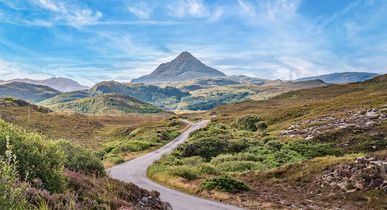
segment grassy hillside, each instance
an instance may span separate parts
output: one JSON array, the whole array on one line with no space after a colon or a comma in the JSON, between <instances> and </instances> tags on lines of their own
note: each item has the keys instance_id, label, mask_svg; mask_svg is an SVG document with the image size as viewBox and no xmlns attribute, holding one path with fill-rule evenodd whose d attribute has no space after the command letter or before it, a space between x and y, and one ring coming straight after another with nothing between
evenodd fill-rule
<instances>
[{"instance_id":1,"label":"grassy hillside","mask_svg":"<svg viewBox=\"0 0 387 210\"><path fill-rule=\"evenodd\" d=\"M62 103L58 103L49 107L55 110L61 112L68 112L84 114L117 114L136 113L153 113L162 112L163 110L150 104L143 102L131 97L115 94L104 94L93 97L82 98L80 99ZM77 98L77 95L68 95L73 98ZM70 100L68 97L66 100Z\"/></svg>"},{"instance_id":2,"label":"grassy hillside","mask_svg":"<svg viewBox=\"0 0 387 210\"><path fill-rule=\"evenodd\" d=\"M208 110L224 104L230 104L246 100L264 100L289 91L301 89L306 88L326 86L327 84L319 80L311 80L313 81L295 82L271 81L265 81L258 85L256 84L231 85L221 86L214 85L206 86L206 88L197 88L196 90L190 91L191 96L188 96L182 99L177 108L179 110Z\"/></svg>"},{"instance_id":3,"label":"grassy hillside","mask_svg":"<svg viewBox=\"0 0 387 210\"><path fill-rule=\"evenodd\" d=\"M208 127L192 134L187 142L170 154L165 156L149 168L147 175L159 182L201 196L238 204L250 209L263 208L304 208L321 209L334 208L359 209L365 206L374 209L383 209L387 207L387 195L383 184L384 169L381 165L387 162L387 85L387 76L383 75L366 82L346 85L337 85L292 91L265 101L247 101L215 108L207 113L208 117L212 116L212 121Z\"/></svg>"},{"instance_id":4,"label":"grassy hillside","mask_svg":"<svg viewBox=\"0 0 387 210\"><path fill-rule=\"evenodd\" d=\"M15 82L14 82L6 84L0 85L0 97L12 97L24 100L31 102L39 102L57 95L61 93L60 91L51 88L46 86L29 84L25 83Z\"/></svg>"},{"instance_id":5,"label":"grassy hillside","mask_svg":"<svg viewBox=\"0 0 387 210\"><path fill-rule=\"evenodd\" d=\"M127 128L134 129L145 123L151 123L160 121L172 115L170 113L138 114L114 115L114 117L107 115L85 115L65 113L50 112L48 109L27 103L24 101L7 98L0 98L0 117L6 121L20 126L27 130L40 133L50 138L57 139L68 139L80 145L95 149L103 149L103 143L110 141L113 134L118 129L123 129Z\"/></svg>"},{"instance_id":6,"label":"grassy hillside","mask_svg":"<svg viewBox=\"0 0 387 210\"><path fill-rule=\"evenodd\" d=\"M92 95L96 95L110 93L115 93L132 97L142 101L147 102L153 104L162 108L171 109L175 108L177 103L181 100L181 98L190 95L180 90L172 87L167 87L163 88L156 86L152 85L136 84L123 84L111 81L106 81L108 82L103 82L95 85L90 91Z\"/></svg>"},{"instance_id":7,"label":"grassy hillside","mask_svg":"<svg viewBox=\"0 0 387 210\"><path fill-rule=\"evenodd\" d=\"M73 145L69 142L46 139L36 133L27 132L13 125L0 120L0 191L2 192L0 196L0 206L5 209L117 209L121 208L140 209L163 209L167 204L160 201L157 193L144 190L133 184L120 182L112 179L106 176L101 162L92 152ZM143 203L139 201L144 197L150 198L153 202Z\"/></svg>"}]
</instances>

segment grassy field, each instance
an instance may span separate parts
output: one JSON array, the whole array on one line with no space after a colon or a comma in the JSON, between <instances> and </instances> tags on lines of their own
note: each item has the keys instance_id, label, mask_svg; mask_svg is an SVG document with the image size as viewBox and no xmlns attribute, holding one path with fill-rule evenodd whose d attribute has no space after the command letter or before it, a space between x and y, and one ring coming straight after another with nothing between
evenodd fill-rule
<instances>
[{"instance_id":1,"label":"grassy field","mask_svg":"<svg viewBox=\"0 0 387 210\"><path fill-rule=\"evenodd\" d=\"M356 157L370 156L378 160L387 160L387 144L385 140L387 136L387 121L385 116L387 109L387 76L385 75L366 82L344 85L336 85L288 92L265 101L249 101L218 107L204 114L208 117L212 117L212 121L208 127L200 130L191 135L188 141L173 152L153 164L148 170L148 177L164 184L196 195L236 204L252 209L261 208L310 208L315 209L336 208L357 209L366 206L376 209L386 208L387 195L379 188L347 190L328 185L323 187L319 182L325 174L342 164L344 168L349 164L357 164ZM301 134L287 135L283 132L293 127ZM311 138L303 137L305 130L313 134ZM312 129L327 128L313 133ZM195 118L195 113L187 116ZM370 117L375 113L377 117Z\"/></svg>"}]
</instances>

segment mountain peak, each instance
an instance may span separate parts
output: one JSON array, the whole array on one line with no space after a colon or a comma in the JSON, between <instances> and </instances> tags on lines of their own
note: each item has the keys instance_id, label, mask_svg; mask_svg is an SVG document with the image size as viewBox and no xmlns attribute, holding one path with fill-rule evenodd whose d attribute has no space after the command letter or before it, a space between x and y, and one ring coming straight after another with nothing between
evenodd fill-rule
<instances>
[{"instance_id":1,"label":"mountain peak","mask_svg":"<svg viewBox=\"0 0 387 210\"><path fill-rule=\"evenodd\" d=\"M184 51L180 53L176 58L176 59L179 58L195 58L196 59L191 53L187 51Z\"/></svg>"},{"instance_id":2,"label":"mountain peak","mask_svg":"<svg viewBox=\"0 0 387 210\"><path fill-rule=\"evenodd\" d=\"M187 51L183 51L185 52L180 53L176 58L169 62L159 65L151 74L143 76L137 79L132 80L133 83L141 83L154 84L166 82L182 81L196 79L227 76L224 73L212 68L207 66L200 61Z\"/></svg>"}]
</instances>

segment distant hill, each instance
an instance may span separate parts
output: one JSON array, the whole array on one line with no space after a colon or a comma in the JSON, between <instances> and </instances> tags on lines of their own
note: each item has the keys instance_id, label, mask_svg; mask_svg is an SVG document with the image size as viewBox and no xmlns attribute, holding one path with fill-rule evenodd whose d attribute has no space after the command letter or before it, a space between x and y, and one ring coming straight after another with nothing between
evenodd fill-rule
<instances>
[{"instance_id":1,"label":"distant hill","mask_svg":"<svg viewBox=\"0 0 387 210\"><path fill-rule=\"evenodd\" d=\"M12 97L20 99L25 100L32 103L39 102L57 95L61 93L61 92L55 89L45 86L41 85L37 85L25 83L17 82L12 82L6 84L0 85L0 97Z\"/></svg>"},{"instance_id":2,"label":"distant hill","mask_svg":"<svg viewBox=\"0 0 387 210\"><path fill-rule=\"evenodd\" d=\"M28 83L29 84L42 85L47 86L60 91L63 92L68 92L88 89L88 87L84 86L73 80L66 78L57 77L53 77L45 80L34 80L26 78L24 79L16 79L5 81L0 81L0 84L4 84L14 82Z\"/></svg>"},{"instance_id":3,"label":"distant hill","mask_svg":"<svg viewBox=\"0 0 387 210\"><path fill-rule=\"evenodd\" d=\"M373 78L377 76L379 76L380 75L375 73L359 72L344 72L342 73L335 73L323 75L318 76L308 77L297 79L297 81L315 80L317 79L321 80L327 83L338 84L342 84L358 82L362 82Z\"/></svg>"},{"instance_id":4,"label":"distant hill","mask_svg":"<svg viewBox=\"0 0 387 210\"><path fill-rule=\"evenodd\" d=\"M89 97L63 103L58 103L50 107L51 108L57 111L77 113L84 114L115 114L138 113L155 113L162 112L163 110L150 104L143 102L131 97L117 94L105 94L99 95L93 97Z\"/></svg>"},{"instance_id":5,"label":"distant hill","mask_svg":"<svg viewBox=\"0 0 387 210\"><path fill-rule=\"evenodd\" d=\"M143 76L137 79L132 80L132 83L137 83L154 84L171 81L182 81L196 79L212 77L216 77L225 76L222 72L207 66L188 52L183 52L170 62L159 65L151 74Z\"/></svg>"},{"instance_id":6,"label":"distant hill","mask_svg":"<svg viewBox=\"0 0 387 210\"><path fill-rule=\"evenodd\" d=\"M113 81L106 81L97 84L89 90L82 91L78 91L63 93L52 98L46 100L40 103L40 105L46 106L55 110L62 110L57 107L61 107L66 103L75 101L83 99L85 100L89 100L98 96L102 96L108 94L114 94L127 97L134 98L140 101L152 104L165 109L174 109L182 98L191 95L176 88L171 87L167 87L163 88L156 86L152 85L136 84L125 84ZM66 104L66 108L68 107Z\"/></svg>"},{"instance_id":7,"label":"distant hill","mask_svg":"<svg viewBox=\"0 0 387 210\"><path fill-rule=\"evenodd\" d=\"M179 101L184 97L185 97L191 94L182 91L176 88L171 87L167 87L163 88L156 86L152 85L136 84L124 84L112 81L107 81L105 82L99 83L90 89L90 93L93 95L103 94L110 93L115 93L132 97L142 101L150 103L166 109L174 109Z\"/></svg>"}]
</instances>

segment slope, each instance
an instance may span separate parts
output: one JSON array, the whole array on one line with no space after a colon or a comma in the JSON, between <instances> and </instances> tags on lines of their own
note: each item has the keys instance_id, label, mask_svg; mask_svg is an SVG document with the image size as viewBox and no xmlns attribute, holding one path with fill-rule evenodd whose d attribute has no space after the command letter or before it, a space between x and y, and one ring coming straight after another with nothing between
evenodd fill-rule
<instances>
[{"instance_id":1,"label":"slope","mask_svg":"<svg viewBox=\"0 0 387 210\"><path fill-rule=\"evenodd\" d=\"M142 102L132 97L115 94L105 94L96 96L84 98L63 103L59 103L49 107L57 111L66 112L78 113L83 114L115 114L138 113L153 113L162 112L162 109L156 107L150 104Z\"/></svg>"},{"instance_id":2,"label":"slope","mask_svg":"<svg viewBox=\"0 0 387 210\"><path fill-rule=\"evenodd\" d=\"M29 84L25 83L15 82L14 82L6 84L0 85L0 97L13 97L25 100L31 102L39 102L57 95L61 93L60 91L51 88L46 86Z\"/></svg>"},{"instance_id":3,"label":"slope","mask_svg":"<svg viewBox=\"0 0 387 210\"><path fill-rule=\"evenodd\" d=\"M373 78L377 76L379 76L380 75L375 73L361 72L345 72L341 73L336 73L311 77L307 77L298 79L296 80L299 81L314 80L319 79L325 82L335 84L341 84L358 82L362 82Z\"/></svg>"},{"instance_id":4,"label":"slope","mask_svg":"<svg viewBox=\"0 0 387 210\"><path fill-rule=\"evenodd\" d=\"M376 209L386 208L387 188L382 184L387 156L387 74L365 82L342 85L335 85L291 91L264 101L248 101L217 107L206 114L213 119L208 127L191 135L188 141L169 155L165 156L148 169L148 175L154 180L200 196L214 198L231 203L238 203L247 208L281 209L285 208L308 209L330 209L334 208L359 209L366 207ZM190 117L196 118L201 116L194 115Z\"/></svg>"}]
</instances>

